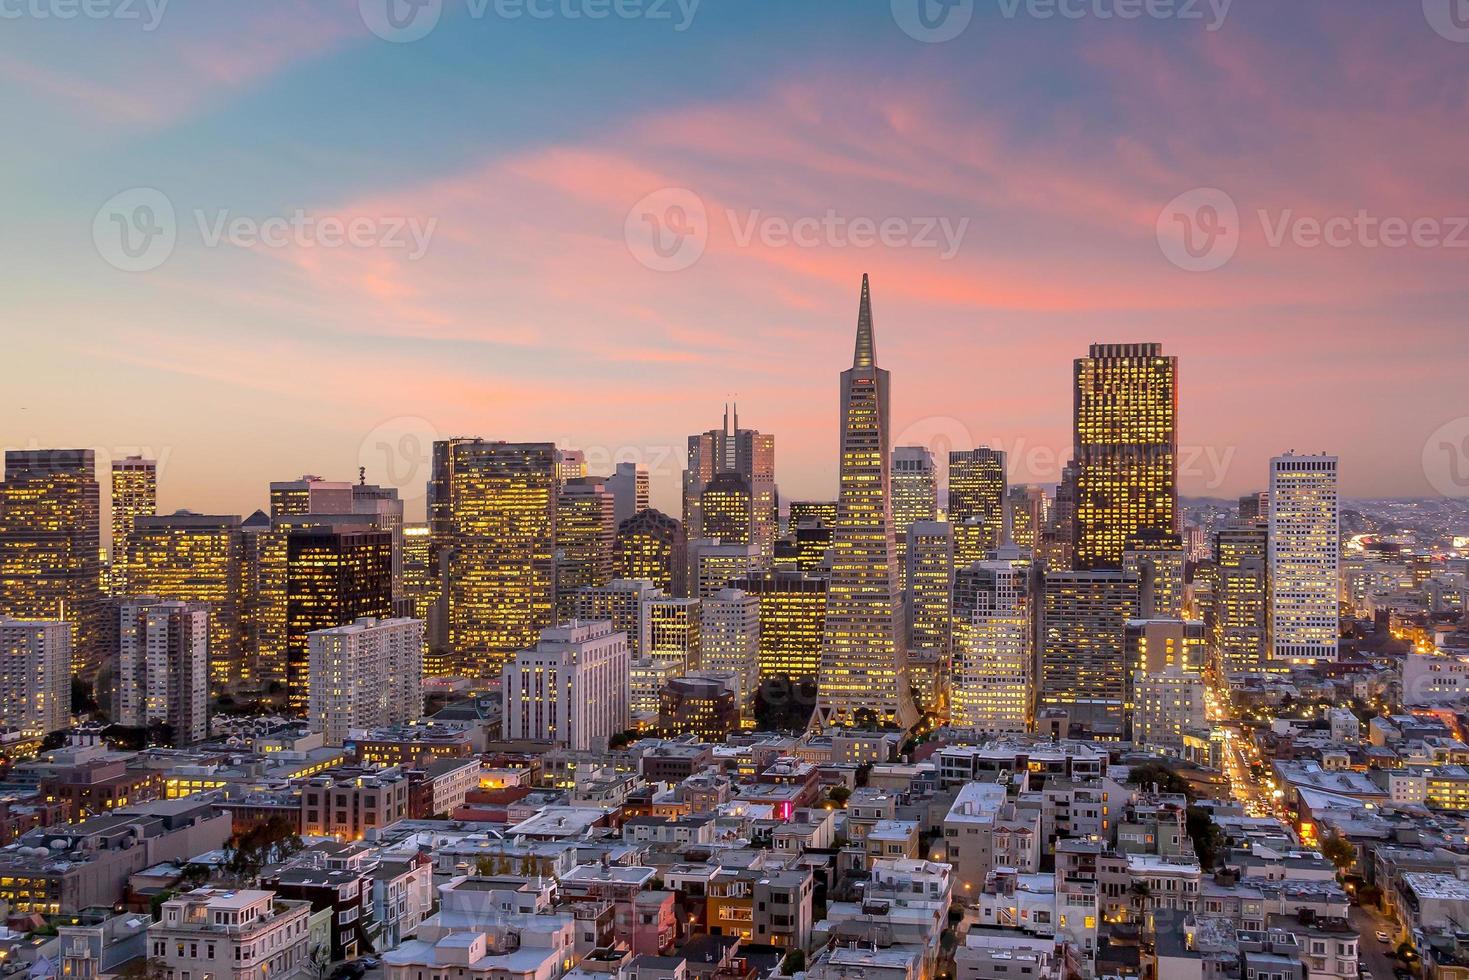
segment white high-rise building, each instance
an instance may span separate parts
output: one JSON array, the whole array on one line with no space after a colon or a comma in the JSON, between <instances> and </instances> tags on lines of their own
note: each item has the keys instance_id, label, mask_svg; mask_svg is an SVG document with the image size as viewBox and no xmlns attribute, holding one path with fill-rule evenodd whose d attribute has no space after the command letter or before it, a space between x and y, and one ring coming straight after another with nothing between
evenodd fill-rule
<instances>
[{"instance_id":1,"label":"white high-rise building","mask_svg":"<svg viewBox=\"0 0 1469 980\"><path fill-rule=\"evenodd\" d=\"M1175 664L1159 672L1136 674L1134 684L1133 741L1140 749L1180 757L1184 748L1184 736L1191 731L1203 729L1207 726L1202 675L1195 671L1189 671Z\"/></svg>"},{"instance_id":2,"label":"white high-rise building","mask_svg":"<svg viewBox=\"0 0 1469 980\"><path fill-rule=\"evenodd\" d=\"M731 587L703 600L701 616L701 667L703 671L730 674L735 678L735 692L740 701L742 717L753 720L752 707L758 676L760 614L758 597Z\"/></svg>"},{"instance_id":3,"label":"white high-rise building","mask_svg":"<svg viewBox=\"0 0 1469 980\"><path fill-rule=\"evenodd\" d=\"M1271 460L1268 545L1270 603L1269 626L1272 658L1301 664L1336 660L1338 650L1339 624L1338 600L1339 594L1340 526L1338 492L1338 460L1335 456L1286 454Z\"/></svg>"},{"instance_id":4,"label":"white high-rise building","mask_svg":"<svg viewBox=\"0 0 1469 980\"><path fill-rule=\"evenodd\" d=\"M992 558L960 571L956 579L951 690L951 724L996 733L1027 732L1033 709L1034 682L1033 608L1030 561L1015 547L992 551Z\"/></svg>"},{"instance_id":5,"label":"white high-rise building","mask_svg":"<svg viewBox=\"0 0 1469 980\"><path fill-rule=\"evenodd\" d=\"M645 466L630 462L617 463L615 473L604 481L605 488L613 494L615 519L618 525L650 507L650 483L648 470Z\"/></svg>"},{"instance_id":6,"label":"white high-rise building","mask_svg":"<svg viewBox=\"0 0 1469 980\"><path fill-rule=\"evenodd\" d=\"M626 634L614 630L610 621L573 621L542 631L536 649L519 652L502 672L502 698L505 739L546 742L575 751L605 750L609 737L630 727L629 697L630 655Z\"/></svg>"},{"instance_id":7,"label":"white high-rise building","mask_svg":"<svg viewBox=\"0 0 1469 980\"><path fill-rule=\"evenodd\" d=\"M70 727L72 649L70 625L62 621L20 621L0 616L0 724L32 736L40 736Z\"/></svg>"},{"instance_id":8,"label":"white high-rise building","mask_svg":"<svg viewBox=\"0 0 1469 980\"><path fill-rule=\"evenodd\" d=\"M327 745L342 745L352 730L407 723L421 716L423 709L422 685L424 621L410 618L378 619L366 617L344 626L308 633L309 659L308 718L313 731L323 732Z\"/></svg>"},{"instance_id":9,"label":"white high-rise building","mask_svg":"<svg viewBox=\"0 0 1469 980\"><path fill-rule=\"evenodd\" d=\"M121 600L118 607L118 647L116 652L113 720L120 725L142 728L154 724L168 724L173 730L175 745L190 745L208 736L207 719L210 609L208 604L140 597Z\"/></svg>"}]
</instances>

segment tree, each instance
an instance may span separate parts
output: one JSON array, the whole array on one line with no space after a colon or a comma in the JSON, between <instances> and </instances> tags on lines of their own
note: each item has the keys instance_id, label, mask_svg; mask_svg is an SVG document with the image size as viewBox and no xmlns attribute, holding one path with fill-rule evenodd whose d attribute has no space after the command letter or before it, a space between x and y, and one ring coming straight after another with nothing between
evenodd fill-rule
<instances>
[{"instance_id":1,"label":"tree","mask_svg":"<svg viewBox=\"0 0 1469 980\"><path fill-rule=\"evenodd\" d=\"M851 790L844 785L838 785L832 787L828 794L828 798L831 803L838 807L844 807L851 794Z\"/></svg>"},{"instance_id":2,"label":"tree","mask_svg":"<svg viewBox=\"0 0 1469 980\"><path fill-rule=\"evenodd\" d=\"M1200 807L1190 806L1186 813L1186 830L1193 843L1201 868L1207 872L1215 867L1218 854L1225 844L1224 836L1208 810Z\"/></svg>"},{"instance_id":3,"label":"tree","mask_svg":"<svg viewBox=\"0 0 1469 980\"><path fill-rule=\"evenodd\" d=\"M231 838L226 847L225 871L239 880L253 881L265 864L284 861L304 847L296 825L285 816L273 816L267 821Z\"/></svg>"},{"instance_id":4,"label":"tree","mask_svg":"<svg viewBox=\"0 0 1469 980\"><path fill-rule=\"evenodd\" d=\"M1129 784L1143 786L1157 785L1159 792L1184 795L1190 803L1194 802L1195 794L1190 783L1170 767L1161 762L1148 762L1130 768L1128 779Z\"/></svg>"},{"instance_id":5,"label":"tree","mask_svg":"<svg viewBox=\"0 0 1469 980\"><path fill-rule=\"evenodd\" d=\"M786 954L781 963L780 972L787 976L791 976L798 972L804 971L806 966L806 959L804 951L797 949L792 949Z\"/></svg>"},{"instance_id":6,"label":"tree","mask_svg":"<svg viewBox=\"0 0 1469 980\"><path fill-rule=\"evenodd\" d=\"M1355 865L1357 858L1357 849L1348 841L1333 832L1321 844L1321 853L1342 871L1346 871Z\"/></svg>"}]
</instances>

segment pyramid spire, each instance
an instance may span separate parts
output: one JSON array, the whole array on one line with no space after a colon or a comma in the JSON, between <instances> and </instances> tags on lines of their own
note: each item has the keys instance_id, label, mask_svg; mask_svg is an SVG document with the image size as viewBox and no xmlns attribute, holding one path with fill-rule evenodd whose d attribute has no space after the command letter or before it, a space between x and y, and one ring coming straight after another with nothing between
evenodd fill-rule
<instances>
[{"instance_id":1,"label":"pyramid spire","mask_svg":"<svg viewBox=\"0 0 1469 980\"><path fill-rule=\"evenodd\" d=\"M875 366L875 348L868 275L864 272L862 281L853 368L866 368Z\"/></svg>"}]
</instances>

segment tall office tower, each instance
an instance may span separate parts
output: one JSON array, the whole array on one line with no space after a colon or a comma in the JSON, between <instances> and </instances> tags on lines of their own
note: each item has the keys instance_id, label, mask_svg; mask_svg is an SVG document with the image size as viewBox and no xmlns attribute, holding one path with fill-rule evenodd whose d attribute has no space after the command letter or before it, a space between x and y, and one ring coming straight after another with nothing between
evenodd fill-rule
<instances>
[{"instance_id":1,"label":"tall office tower","mask_svg":"<svg viewBox=\"0 0 1469 980\"><path fill-rule=\"evenodd\" d=\"M0 616L29 620L64 621L70 626L72 667L79 673L90 672L100 663L103 608L100 515L100 491L95 474L95 459L93 450L9 451L5 452L5 480L0 485Z\"/></svg>"},{"instance_id":2,"label":"tall office tower","mask_svg":"<svg viewBox=\"0 0 1469 980\"><path fill-rule=\"evenodd\" d=\"M1031 559L1016 547L998 549L991 557L958 572L955 588L951 697L951 724L990 733L1017 733L1029 730L1034 708L1034 610Z\"/></svg>"},{"instance_id":3,"label":"tall office tower","mask_svg":"<svg viewBox=\"0 0 1469 980\"><path fill-rule=\"evenodd\" d=\"M1045 576L1041 606L1040 638L1039 707L1066 709L1071 724L1102 738L1120 738L1123 733L1129 685L1125 657L1125 623L1137 617L1138 583L1135 577L1118 570L1048 572Z\"/></svg>"},{"instance_id":4,"label":"tall office tower","mask_svg":"<svg viewBox=\"0 0 1469 980\"><path fill-rule=\"evenodd\" d=\"M701 518L702 538L717 539L726 544L753 544L753 499L751 489L743 477L733 472L721 472L705 484L698 500L698 512Z\"/></svg>"},{"instance_id":5,"label":"tall office tower","mask_svg":"<svg viewBox=\"0 0 1469 980\"><path fill-rule=\"evenodd\" d=\"M360 482L352 486L352 514L371 518L372 526L378 529L387 531L392 535L393 557L393 586L395 598L403 598L403 561L405 517L404 506L396 487L373 485Z\"/></svg>"},{"instance_id":6,"label":"tall office tower","mask_svg":"<svg viewBox=\"0 0 1469 980\"><path fill-rule=\"evenodd\" d=\"M297 480L291 481L272 482L269 486L271 517L276 518L314 514L348 514L353 512L353 485L344 481L328 481L318 476L306 475Z\"/></svg>"},{"instance_id":7,"label":"tall office tower","mask_svg":"<svg viewBox=\"0 0 1469 980\"><path fill-rule=\"evenodd\" d=\"M699 599L660 596L648 597L642 604L640 633L643 645L642 657L674 664L680 676L701 666L701 603Z\"/></svg>"},{"instance_id":8,"label":"tall office tower","mask_svg":"<svg viewBox=\"0 0 1469 980\"><path fill-rule=\"evenodd\" d=\"M1269 626L1272 658L1301 665L1337 659L1339 632L1339 597L1340 523L1338 493L1338 460L1335 456L1286 454L1272 459L1269 494L1268 574L1271 593Z\"/></svg>"},{"instance_id":9,"label":"tall office tower","mask_svg":"<svg viewBox=\"0 0 1469 980\"><path fill-rule=\"evenodd\" d=\"M910 524L907 533L906 552L908 588L905 595L908 652L923 651L936 653L942 658L949 656L952 618L952 603L954 579L954 554L953 527L949 523L936 521L920 521Z\"/></svg>"},{"instance_id":10,"label":"tall office tower","mask_svg":"<svg viewBox=\"0 0 1469 980\"><path fill-rule=\"evenodd\" d=\"M1243 521L1268 521L1269 513L1269 491L1257 491L1252 493L1241 496L1238 501L1238 518Z\"/></svg>"},{"instance_id":11,"label":"tall office tower","mask_svg":"<svg viewBox=\"0 0 1469 980\"><path fill-rule=\"evenodd\" d=\"M1202 622L1168 618L1130 620L1125 627L1126 656L1132 684L1133 741L1141 748L1173 755L1182 755L1185 735L1207 726L1202 669L1206 659L1205 628Z\"/></svg>"},{"instance_id":12,"label":"tall office tower","mask_svg":"<svg viewBox=\"0 0 1469 980\"><path fill-rule=\"evenodd\" d=\"M962 568L980 560L1003 543L1007 488L1006 453L985 447L979 447L971 450L950 452L948 464L948 487L947 510L948 521L954 525L954 555L956 566Z\"/></svg>"},{"instance_id":13,"label":"tall office tower","mask_svg":"<svg viewBox=\"0 0 1469 980\"><path fill-rule=\"evenodd\" d=\"M71 627L62 621L21 621L0 616L0 727L18 730L28 737L38 737L70 727L72 662Z\"/></svg>"},{"instance_id":14,"label":"tall office tower","mask_svg":"<svg viewBox=\"0 0 1469 980\"><path fill-rule=\"evenodd\" d=\"M1039 486L1027 485L1009 488L1006 499L1006 539L1008 543L1035 554L1040 547L1049 518L1049 499L1044 488Z\"/></svg>"},{"instance_id":15,"label":"tall office tower","mask_svg":"<svg viewBox=\"0 0 1469 980\"><path fill-rule=\"evenodd\" d=\"M833 533L831 527L805 525L791 528L787 536L777 542L774 568L780 570L827 575L831 566Z\"/></svg>"},{"instance_id":16,"label":"tall office tower","mask_svg":"<svg viewBox=\"0 0 1469 980\"><path fill-rule=\"evenodd\" d=\"M777 571L754 574L735 581L733 587L755 597L759 604L759 681L780 677L796 682L817 680L819 674L826 615L828 580L824 577L792 572Z\"/></svg>"},{"instance_id":17,"label":"tall office tower","mask_svg":"<svg viewBox=\"0 0 1469 980\"><path fill-rule=\"evenodd\" d=\"M565 448L556 450L556 467L558 480L562 483L587 477L585 451Z\"/></svg>"},{"instance_id":18,"label":"tall office tower","mask_svg":"<svg viewBox=\"0 0 1469 980\"><path fill-rule=\"evenodd\" d=\"M502 669L502 699L504 735L507 740L543 741L575 751L604 750L611 736L627 730L630 724L629 697L630 658L626 636L613 630L610 622L573 622L542 630L535 649L520 651Z\"/></svg>"},{"instance_id":19,"label":"tall office tower","mask_svg":"<svg viewBox=\"0 0 1469 980\"><path fill-rule=\"evenodd\" d=\"M209 625L211 610L206 603L173 601L142 596L118 599L118 621L112 719L116 724L138 728L159 724L169 725L175 746L191 745L208 737L207 710L209 687Z\"/></svg>"},{"instance_id":20,"label":"tall office tower","mask_svg":"<svg viewBox=\"0 0 1469 980\"><path fill-rule=\"evenodd\" d=\"M242 648L241 689L260 689L271 681L284 682L284 594L272 595L272 585L284 586L284 572L272 578L273 560L279 555L278 566L284 567L284 546L272 533L272 521L264 511L258 509L240 524L242 542L240 631Z\"/></svg>"},{"instance_id":21,"label":"tall office tower","mask_svg":"<svg viewBox=\"0 0 1469 980\"><path fill-rule=\"evenodd\" d=\"M739 427L737 406L732 417L727 407L723 427L688 437L687 468L683 475L684 526L688 540L720 536L704 527L702 497L707 487L720 473L734 473L743 478L751 498L748 541L756 545L762 563L769 564L778 532L774 436Z\"/></svg>"},{"instance_id":22,"label":"tall office tower","mask_svg":"<svg viewBox=\"0 0 1469 980\"><path fill-rule=\"evenodd\" d=\"M614 495L615 519L618 525L650 507L650 487L649 474L646 467L632 462L616 463L615 473L605 480L606 489Z\"/></svg>"},{"instance_id":23,"label":"tall office tower","mask_svg":"<svg viewBox=\"0 0 1469 980\"><path fill-rule=\"evenodd\" d=\"M447 573L448 647L462 669L498 668L511 655L534 644L540 629L550 625L555 613L555 553L558 488L556 447L549 443L511 443L476 440L457 442L452 449Z\"/></svg>"},{"instance_id":24,"label":"tall office tower","mask_svg":"<svg viewBox=\"0 0 1469 980\"><path fill-rule=\"evenodd\" d=\"M1177 357L1163 356L1161 344L1096 344L1074 364L1074 456L1077 467L1077 508L1074 532L1074 566L1079 570L1120 568L1124 549L1138 532L1178 533L1177 492Z\"/></svg>"},{"instance_id":25,"label":"tall office tower","mask_svg":"<svg viewBox=\"0 0 1469 980\"><path fill-rule=\"evenodd\" d=\"M663 591L676 595L685 594L686 544L681 523L657 510L646 509L619 524L614 544L613 573L616 579L648 580Z\"/></svg>"},{"instance_id":26,"label":"tall office tower","mask_svg":"<svg viewBox=\"0 0 1469 980\"><path fill-rule=\"evenodd\" d=\"M691 540L688 544L689 568L688 594L695 598L704 598L730 586L733 580L761 570L762 565L757 544L724 543L716 539Z\"/></svg>"},{"instance_id":27,"label":"tall office tower","mask_svg":"<svg viewBox=\"0 0 1469 980\"><path fill-rule=\"evenodd\" d=\"M819 526L833 529L836 525L838 508L836 501L809 501L791 501L789 505L788 518L788 527L793 530L803 526Z\"/></svg>"},{"instance_id":28,"label":"tall office tower","mask_svg":"<svg viewBox=\"0 0 1469 980\"><path fill-rule=\"evenodd\" d=\"M700 641L701 671L730 674L735 682L733 686L740 708L742 724L754 727L753 703L759 676L759 647L760 625L759 599L739 589L727 588L703 600L701 610L701 632Z\"/></svg>"},{"instance_id":29,"label":"tall office tower","mask_svg":"<svg viewBox=\"0 0 1469 980\"><path fill-rule=\"evenodd\" d=\"M657 726L662 691L667 682L684 675L676 661L649 658L632 659L629 672L631 727L640 731L652 729Z\"/></svg>"},{"instance_id":30,"label":"tall office tower","mask_svg":"<svg viewBox=\"0 0 1469 980\"><path fill-rule=\"evenodd\" d=\"M1057 570L1073 568L1079 470L1076 461L1072 460L1063 467L1056 491L1051 517L1041 539L1040 553L1051 569Z\"/></svg>"},{"instance_id":31,"label":"tall office tower","mask_svg":"<svg viewBox=\"0 0 1469 980\"><path fill-rule=\"evenodd\" d=\"M1139 608L1142 618L1179 618L1183 615L1186 558L1182 538L1175 534L1164 535L1149 533L1136 536L1124 552L1122 569L1137 576L1139 584Z\"/></svg>"},{"instance_id":32,"label":"tall office tower","mask_svg":"<svg viewBox=\"0 0 1469 980\"><path fill-rule=\"evenodd\" d=\"M609 620L614 630L627 634L631 654L635 659L645 656L642 634L643 604L653 599L666 597L663 592L650 581L615 579L604 585L586 587L576 592L573 613L575 618L582 621Z\"/></svg>"},{"instance_id":33,"label":"tall office tower","mask_svg":"<svg viewBox=\"0 0 1469 980\"><path fill-rule=\"evenodd\" d=\"M1268 527L1263 520L1234 523L1216 532L1211 578L1212 595L1210 624L1212 645L1226 673L1249 672L1266 669L1270 658L1269 632Z\"/></svg>"},{"instance_id":34,"label":"tall office tower","mask_svg":"<svg viewBox=\"0 0 1469 980\"><path fill-rule=\"evenodd\" d=\"M392 615L391 534L359 525L294 527L285 534L285 582L284 653L288 702L293 710L304 712L309 705L309 634L318 630L350 624L364 617L387 619Z\"/></svg>"},{"instance_id":35,"label":"tall office tower","mask_svg":"<svg viewBox=\"0 0 1469 980\"><path fill-rule=\"evenodd\" d=\"M437 603L439 578L431 531L427 523L410 523L403 526L402 573L402 597L412 601L413 617L427 622Z\"/></svg>"},{"instance_id":36,"label":"tall office tower","mask_svg":"<svg viewBox=\"0 0 1469 980\"><path fill-rule=\"evenodd\" d=\"M555 531L556 537L556 578L557 616L565 618L572 614L577 591L585 587L602 585L612 579L614 544L617 529L614 499L601 479L582 477L564 481L558 494Z\"/></svg>"},{"instance_id":37,"label":"tall office tower","mask_svg":"<svg viewBox=\"0 0 1469 980\"><path fill-rule=\"evenodd\" d=\"M938 519L937 477L933 453L926 447L896 447L892 454L891 485L892 511L899 585L900 590L907 590L907 532L910 525L920 521L934 521Z\"/></svg>"},{"instance_id":38,"label":"tall office tower","mask_svg":"<svg viewBox=\"0 0 1469 980\"><path fill-rule=\"evenodd\" d=\"M134 519L157 515L157 462L135 455L113 461L111 469L111 491L112 531L111 554L111 594L121 596L130 595L127 571L127 550Z\"/></svg>"},{"instance_id":39,"label":"tall office tower","mask_svg":"<svg viewBox=\"0 0 1469 980\"><path fill-rule=\"evenodd\" d=\"M128 554L129 585L135 595L188 603L208 603L209 613L208 673L211 690L219 694L256 680L246 657L243 615L246 602L244 539L239 516L210 516L181 513L167 516L139 516L133 523Z\"/></svg>"},{"instance_id":40,"label":"tall office tower","mask_svg":"<svg viewBox=\"0 0 1469 980\"><path fill-rule=\"evenodd\" d=\"M819 701L813 719L814 725L870 727L890 724L907 731L918 717L911 698L898 595L889 483L889 375L875 365L874 332L868 278L863 276L853 366L841 374L840 396L841 420L838 514L834 531L833 560L822 649Z\"/></svg>"},{"instance_id":41,"label":"tall office tower","mask_svg":"<svg viewBox=\"0 0 1469 980\"><path fill-rule=\"evenodd\" d=\"M327 745L338 746L345 742L351 730L402 724L418 719L423 711L423 666L424 622L413 618L379 619L365 617L347 625L314 631L308 635L310 685L307 716L312 731L323 733Z\"/></svg>"}]
</instances>

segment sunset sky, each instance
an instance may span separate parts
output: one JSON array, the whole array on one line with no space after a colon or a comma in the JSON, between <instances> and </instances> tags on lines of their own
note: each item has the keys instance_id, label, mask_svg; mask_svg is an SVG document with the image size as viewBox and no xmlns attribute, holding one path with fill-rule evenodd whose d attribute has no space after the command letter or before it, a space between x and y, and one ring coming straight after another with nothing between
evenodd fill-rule
<instances>
[{"instance_id":1,"label":"sunset sky","mask_svg":"<svg viewBox=\"0 0 1469 980\"><path fill-rule=\"evenodd\" d=\"M438 434L558 442L599 460L636 458L652 467L655 503L673 511L685 436L718 425L724 401L738 398L742 424L776 434L778 483L785 499L836 494L837 373L849 364L861 273L871 273L879 364L891 370L896 444L984 444L1012 450L1012 481L1053 482L1069 448L1070 362L1093 342L1157 341L1179 358L1185 494L1228 496L1264 486L1268 456L1289 449L1340 453L1344 492L1354 496L1427 495L1424 444L1469 411L1469 230L1454 221L1469 216L1469 37L1435 27L1434 0L1237 0L1223 20L1100 18L1117 0L1088 0L1079 17L1037 17L1033 4L978 0L964 32L938 44L909 37L886 0L702 0L689 22L673 0L666 18L568 18L597 0L546 0L545 18L448 0L428 35L402 44L375 36L368 0L173 0L151 31L148 16L58 19L55 0L24 0L0 21L0 178L7 189L0 242L6 289L0 444L11 447L79 446L159 457L161 508L245 514L266 504L266 483L306 474L400 483L416 515L427 470L415 447ZM1169 203L1202 187L1221 190L1239 211L1237 252L1218 269L1191 272L1170 261L1158 229ZM209 241L230 220L296 215L432 230L424 249ZM97 240L108 228L107 202L144 187L174 209L176 244L157 268L126 272ZM676 272L649 268L636 240L639 201L666 202L670 187L707 209L702 255ZM829 214L916 234L941 219L964 232L954 251L898 242L865 245L823 231L817 244L793 244L766 230ZM1376 248L1361 236L1311 247L1297 222L1358 216L1438 225L1449 242Z\"/></svg>"}]
</instances>

